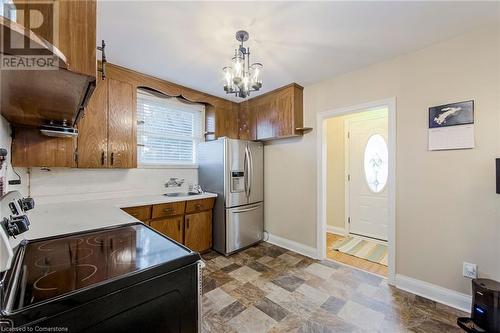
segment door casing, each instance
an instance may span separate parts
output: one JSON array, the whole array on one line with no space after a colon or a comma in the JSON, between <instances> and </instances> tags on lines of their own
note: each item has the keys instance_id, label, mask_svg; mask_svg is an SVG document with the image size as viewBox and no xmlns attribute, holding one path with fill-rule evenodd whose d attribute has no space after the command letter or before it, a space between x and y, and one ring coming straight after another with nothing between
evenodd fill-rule
<instances>
[{"instance_id":1,"label":"door casing","mask_svg":"<svg viewBox=\"0 0 500 333\"><path fill-rule=\"evenodd\" d=\"M388 283L394 286L396 273L396 197L396 121L396 97L371 102L324 111L317 114L317 135L316 139L317 147L317 198L316 247L317 258L321 260L326 258L326 234L327 230L326 217L326 135L326 120L333 117L350 114L382 107L388 107L388 139L389 161L388 196L389 202L388 251Z\"/></svg>"}]
</instances>

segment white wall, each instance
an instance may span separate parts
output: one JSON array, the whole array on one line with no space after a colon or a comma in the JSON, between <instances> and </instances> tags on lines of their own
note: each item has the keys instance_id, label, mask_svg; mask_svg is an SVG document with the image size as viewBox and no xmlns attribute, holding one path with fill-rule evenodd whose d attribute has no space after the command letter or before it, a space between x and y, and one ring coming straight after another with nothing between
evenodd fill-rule
<instances>
[{"instance_id":1,"label":"white wall","mask_svg":"<svg viewBox=\"0 0 500 333\"><path fill-rule=\"evenodd\" d=\"M166 169L84 169L56 168L46 171L33 167L30 171L30 194L40 204L46 203L107 198L130 196L136 196L152 194L161 194L166 192L164 184L171 177L185 178L185 187L189 183L197 183L197 169L190 168L174 169L176 168Z\"/></svg>"},{"instance_id":2,"label":"white wall","mask_svg":"<svg viewBox=\"0 0 500 333\"><path fill-rule=\"evenodd\" d=\"M304 91L304 126L316 126L316 113L393 97L397 99L397 140L396 273L411 277L464 293L470 293L470 280L462 277L462 261L478 263L480 276L500 279L500 195L495 194L494 158L500 156L500 40L499 26L490 26L397 58L306 87ZM302 138L276 142L265 146L265 207L266 228L271 234L312 247L316 247L316 176L316 130ZM427 151L427 109L431 106L471 99L475 100L476 149L432 152Z\"/></svg>"},{"instance_id":3,"label":"white wall","mask_svg":"<svg viewBox=\"0 0 500 333\"><path fill-rule=\"evenodd\" d=\"M6 162L3 167L6 172L6 181L10 180L17 179L17 175L14 174L10 161L11 155L11 131L10 126L6 119L0 116L0 148L7 149L8 153ZM23 179L21 186L11 185L6 185L7 191L12 190L18 190L25 195L27 194L27 189L25 179L25 170L23 169L16 170Z\"/></svg>"},{"instance_id":4,"label":"white wall","mask_svg":"<svg viewBox=\"0 0 500 333\"><path fill-rule=\"evenodd\" d=\"M337 230L345 229L345 144L344 123L345 119L341 116L326 120L326 175L327 189L326 198L326 211L327 225Z\"/></svg>"}]
</instances>

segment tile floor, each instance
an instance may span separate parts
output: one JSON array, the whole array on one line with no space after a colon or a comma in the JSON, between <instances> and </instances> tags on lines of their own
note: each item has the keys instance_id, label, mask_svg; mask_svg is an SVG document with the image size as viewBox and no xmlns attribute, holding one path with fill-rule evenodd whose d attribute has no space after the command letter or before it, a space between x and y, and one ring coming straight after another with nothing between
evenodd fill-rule
<instances>
[{"instance_id":1,"label":"tile floor","mask_svg":"<svg viewBox=\"0 0 500 333\"><path fill-rule=\"evenodd\" d=\"M445 332L461 332L455 325L456 317L466 315L456 310L412 294L390 287L383 278L328 261L320 262L267 243L263 243L226 258L213 252L203 255L206 265L203 278L203 331L220 333L229 332L274 332L416 332L420 333Z\"/></svg>"}]
</instances>

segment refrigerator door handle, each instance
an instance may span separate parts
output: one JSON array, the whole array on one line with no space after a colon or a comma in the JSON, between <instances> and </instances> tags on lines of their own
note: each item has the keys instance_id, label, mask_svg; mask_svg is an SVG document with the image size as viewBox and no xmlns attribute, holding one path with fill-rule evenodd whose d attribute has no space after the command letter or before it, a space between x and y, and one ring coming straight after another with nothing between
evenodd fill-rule
<instances>
[{"instance_id":1,"label":"refrigerator door handle","mask_svg":"<svg viewBox=\"0 0 500 333\"><path fill-rule=\"evenodd\" d=\"M249 158L249 168L248 166L249 172L248 193L248 197L250 197L252 188L253 176L253 158L252 154L251 149L247 147Z\"/></svg>"},{"instance_id":2,"label":"refrigerator door handle","mask_svg":"<svg viewBox=\"0 0 500 333\"><path fill-rule=\"evenodd\" d=\"M250 208L248 208L237 210L234 211L234 214L242 213L255 210L260 208L261 206L261 204L254 206Z\"/></svg>"},{"instance_id":3,"label":"refrigerator door handle","mask_svg":"<svg viewBox=\"0 0 500 333\"><path fill-rule=\"evenodd\" d=\"M248 199L250 195L250 170L250 164L251 166L249 151L247 146L245 146L245 162L244 160L245 167L245 172L244 170L245 176L245 191L247 198Z\"/></svg>"}]
</instances>

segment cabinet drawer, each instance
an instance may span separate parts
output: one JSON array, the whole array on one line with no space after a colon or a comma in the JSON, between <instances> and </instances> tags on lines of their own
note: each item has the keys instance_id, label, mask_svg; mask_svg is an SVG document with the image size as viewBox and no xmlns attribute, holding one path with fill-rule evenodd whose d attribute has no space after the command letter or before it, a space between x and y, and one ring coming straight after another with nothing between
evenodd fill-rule
<instances>
[{"instance_id":1,"label":"cabinet drawer","mask_svg":"<svg viewBox=\"0 0 500 333\"><path fill-rule=\"evenodd\" d=\"M203 199L193 200L187 201L186 206L186 213L191 213L203 211L212 209L214 205L215 198L206 198L208 199Z\"/></svg>"},{"instance_id":2,"label":"cabinet drawer","mask_svg":"<svg viewBox=\"0 0 500 333\"><path fill-rule=\"evenodd\" d=\"M152 214L152 218L159 218L163 217L179 215L184 214L185 208L185 201L180 202L168 203L163 204L153 205Z\"/></svg>"},{"instance_id":3,"label":"cabinet drawer","mask_svg":"<svg viewBox=\"0 0 500 333\"><path fill-rule=\"evenodd\" d=\"M168 237L180 243L183 243L184 227L184 216L181 215L176 217L164 218L150 221L150 227L154 229Z\"/></svg>"},{"instance_id":4,"label":"cabinet drawer","mask_svg":"<svg viewBox=\"0 0 500 333\"><path fill-rule=\"evenodd\" d=\"M122 208L122 210L139 220L144 222L148 221L151 217L151 205L147 205L149 206L144 206L132 207Z\"/></svg>"}]
</instances>

